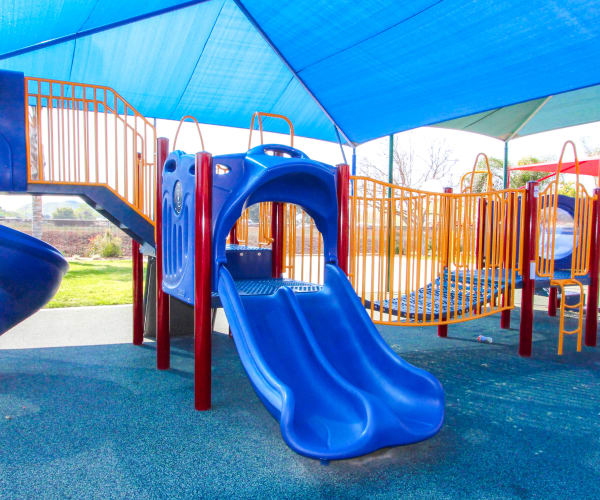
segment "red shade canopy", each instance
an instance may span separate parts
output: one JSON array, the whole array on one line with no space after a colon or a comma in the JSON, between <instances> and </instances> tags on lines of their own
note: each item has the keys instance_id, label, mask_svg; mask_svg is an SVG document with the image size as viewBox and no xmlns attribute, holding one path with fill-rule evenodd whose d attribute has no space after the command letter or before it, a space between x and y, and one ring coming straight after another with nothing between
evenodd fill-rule
<instances>
[{"instance_id":1,"label":"red shade canopy","mask_svg":"<svg viewBox=\"0 0 600 500\"><path fill-rule=\"evenodd\" d=\"M579 161L579 172L581 175L600 176L600 158L593 158ZM558 167L558 163L539 163L537 164L532 164L519 166L511 168L511 171L520 170L555 173ZM561 173L571 173L575 174L575 162L563 162L561 166Z\"/></svg>"}]
</instances>

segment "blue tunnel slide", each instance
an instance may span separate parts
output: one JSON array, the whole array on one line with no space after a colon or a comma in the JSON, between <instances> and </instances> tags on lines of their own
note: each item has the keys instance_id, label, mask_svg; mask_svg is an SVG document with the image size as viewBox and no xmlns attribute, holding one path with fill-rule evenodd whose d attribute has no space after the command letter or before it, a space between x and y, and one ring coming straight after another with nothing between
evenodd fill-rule
<instances>
[{"instance_id":1,"label":"blue tunnel slide","mask_svg":"<svg viewBox=\"0 0 600 500\"><path fill-rule=\"evenodd\" d=\"M4 226L0 225L0 335L44 306L55 294L68 267L68 263L60 252L53 247L31 236Z\"/></svg>"},{"instance_id":2,"label":"blue tunnel slide","mask_svg":"<svg viewBox=\"0 0 600 500\"><path fill-rule=\"evenodd\" d=\"M337 205L335 168L309 159L300 151L280 145L264 145L243 154L215 157L212 165L228 170L226 175L213 175L213 290L217 292L228 319L241 361L256 392L268 410L279 422L283 438L292 449L303 455L324 460L354 457L385 447L417 442L433 436L442 426L444 414L444 394L441 385L433 375L408 363L397 356L381 337L342 270L337 266ZM275 293L247 294L234 277L235 271L228 262L225 241L230 229L246 207L264 201L296 203L309 213L323 236L326 265L324 284L318 291L296 292L281 279ZM165 259L163 290L193 305L193 212L194 157L177 151L168 156L163 172L163 245L176 256ZM266 154L275 151L289 158Z\"/></svg>"}]
</instances>

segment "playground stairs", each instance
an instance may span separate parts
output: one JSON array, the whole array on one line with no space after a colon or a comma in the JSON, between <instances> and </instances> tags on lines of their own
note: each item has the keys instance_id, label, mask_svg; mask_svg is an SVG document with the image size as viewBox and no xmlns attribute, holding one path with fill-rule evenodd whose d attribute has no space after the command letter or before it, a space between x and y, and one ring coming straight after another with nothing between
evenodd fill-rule
<instances>
[{"instance_id":1,"label":"playground stairs","mask_svg":"<svg viewBox=\"0 0 600 500\"><path fill-rule=\"evenodd\" d=\"M0 191L46 195L78 196L149 251L155 244L154 221L156 174L156 135L154 126L116 92L108 87L28 77L16 72L0 71L0 108L5 119L0 124Z\"/></svg>"},{"instance_id":2,"label":"playground stairs","mask_svg":"<svg viewBox=\"0 0 600 500\"><path fill-rule=\"evenodd\" d=\"M60 184L46 183L28 183L27 190L30 194L47 195L79 196L84 202L118 227L128 235L142 245L153 247L155 243L154 232L154 226L152 222L135 210L107 187L99 185Z\"/></svg>"}]
</instances>

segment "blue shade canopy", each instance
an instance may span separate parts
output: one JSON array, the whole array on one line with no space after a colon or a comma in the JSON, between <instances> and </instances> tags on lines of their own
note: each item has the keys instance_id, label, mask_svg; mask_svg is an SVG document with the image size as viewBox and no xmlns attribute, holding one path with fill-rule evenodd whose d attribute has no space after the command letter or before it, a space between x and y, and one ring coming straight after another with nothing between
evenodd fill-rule
<instances>
[{"instance_id":1,"label":"blue shade canopy","mask_svg":"<svg viewBox=\"0 0 600 500\"><path fill-rule=\"evenodd\" d=\"M391 0L345 0L277 2L270 0L214 0L181 2L160 0L0 0L0 68L22 71L27 75L112 86L146 116L173 119L192 113L202 122L247 128L251 114L257 110L289 115L299 135L335 141L334 122L347 140L357 144L391 133L467 116L554 95L556 115L564 114L558 94L600 84L600 3L595 0L531 1L505 0L414 0L408 3ZM285 132L285 124L275 121L264 123L268 130ZM533 103L529 103L519 112L526 115Z\"/></svg>"},{"instance_id":2,"label":"blue shade canopy","mask_svg":"<svg viewBox=\"0 0 600 500\"><path fill-rule=\"evenodd\" d=\"M516 138L551 130L600 121L600 85L534 100L440 123L436 127L447 128L468 131L482 134L506 141Z\"/></svg>"}]
</instances>

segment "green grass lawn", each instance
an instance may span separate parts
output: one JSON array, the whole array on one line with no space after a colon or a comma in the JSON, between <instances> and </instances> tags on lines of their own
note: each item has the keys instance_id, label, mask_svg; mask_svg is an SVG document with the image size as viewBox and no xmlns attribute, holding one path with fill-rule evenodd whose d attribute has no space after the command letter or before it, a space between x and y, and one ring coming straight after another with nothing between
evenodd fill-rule
<instances>
[{"instance_id":1,"label":"green grass lawn","mask_svg":"<svg viewBox=\"0 0 600 500\"><path fill-rule=\"evenodd\" d=\"M73 260L69 262L70 266L55 297L46 307L51 308L86 306L124 304L132 304L132 260L111 260L77 261Z\"/></svg>"}]
</instances>

